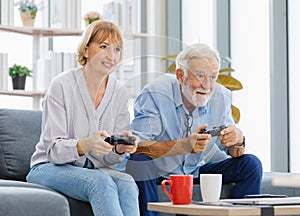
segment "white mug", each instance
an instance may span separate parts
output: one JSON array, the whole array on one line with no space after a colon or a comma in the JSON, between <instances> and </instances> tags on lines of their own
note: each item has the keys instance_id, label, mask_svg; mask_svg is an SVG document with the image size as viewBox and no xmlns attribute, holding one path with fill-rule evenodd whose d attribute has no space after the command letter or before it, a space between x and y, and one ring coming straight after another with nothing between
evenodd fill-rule
<instances>
[{"instance_id":1,"label":"white mug","mask_svg":"<svg viewBox=\"0 0 300 216\"><path fill-rule=\"evenodd\" d=\"M222 185L222 174L200 174L200 186L202 198L203 202L218 202L220 198Z\"/></svg>"}]
</instances>

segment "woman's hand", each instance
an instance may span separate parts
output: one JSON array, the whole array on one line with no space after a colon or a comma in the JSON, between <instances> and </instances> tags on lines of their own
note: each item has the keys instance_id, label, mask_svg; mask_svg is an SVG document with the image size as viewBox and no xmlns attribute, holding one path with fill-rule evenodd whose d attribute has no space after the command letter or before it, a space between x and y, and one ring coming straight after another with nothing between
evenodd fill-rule
<instances>
[{"instance_id":1,"label":"woman's hand","mask_svg":"<svg viewBox=\"0 0 300 216\"><path fill-rule=\"evenodd\" d=\"M95 154L96 155L105 155L112 151L113 147L113 146L103 140L103 137L109 137L109 134L105 131L99 131L94 135L90 137L83 139L79 140L77 144L77 147L79 155L82 155L88 153L86 152L91 152Z\"/></svg>"},{"instance_id":2,"label":"woman's hand","mask_svg":"<svg viewBox=\"0 0 300 216\"><path fill-rule=\"evenodd\" d=\"M131 131L127 131L122 134L122 135L127 137L130 136L134 136L136 138L135 143L134 145L130 145L120 144L116 145L116 149L115 149L118 154L128 153L130 154L134 154L132 153L136 152L138 143L139 142L139 138L136 136L132 135Z\"/></svg>"}]
</instances>

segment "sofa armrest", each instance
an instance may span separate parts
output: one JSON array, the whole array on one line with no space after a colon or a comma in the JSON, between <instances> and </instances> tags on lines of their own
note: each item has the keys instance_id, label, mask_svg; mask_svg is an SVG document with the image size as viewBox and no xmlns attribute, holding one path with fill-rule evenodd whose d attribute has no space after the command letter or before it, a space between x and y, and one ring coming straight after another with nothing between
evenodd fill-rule
<instances>
[{"instance_id":1,"label":"sofa armrest","mask_svg":"<svg viewBox=\"0 0 300 216\"><path fill-rule=\"evenodd\" d=\"M262 189L262 193L271 194L282 194L286 195L290 197L300 196L300 188L296 187L291 187L277 186L273 186L272 183L272 178L277 175L281 175L283 173L277 172L264 172L263 176ZM290 175L289 173L285 173L285 175Z\"/></svg>"},{"instance_id":2,"label":"sofa armrest","mask_svg":"<svg viewBox=\"0 0 300 216\"><path fill-rule=\"evenodd\" d=\"M37 188L21 187L0 187L0 209L1 215L12 216L26 215L35 216L54 216L52 215L69 216L70 214L69 205L67 199L59 193L48 190L41 189Z\"/></svg>"}]
</instances>

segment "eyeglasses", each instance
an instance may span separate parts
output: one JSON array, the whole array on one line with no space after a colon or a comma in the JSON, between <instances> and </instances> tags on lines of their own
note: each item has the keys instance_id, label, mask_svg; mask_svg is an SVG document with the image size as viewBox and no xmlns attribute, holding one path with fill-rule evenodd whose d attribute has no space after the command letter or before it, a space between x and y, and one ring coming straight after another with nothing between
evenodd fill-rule
<instances>
[{"instance_id":1,"label":"eyeglasses","mask_svg":"<svg viewBox=\"0 0 300 216\"><path fill-rule=\"evenodd\" d=\"M187 137L188 136L192 133L191 129L193 124L193 115L191 114L185 114L185 119L184 124L186 129L184 130L183 134L183 138Z\"/></svg>"},{"instance_id":2,"label":"eyeglasses","mask_svg":"<svg viewBox=\"0 0 300 216\"><path fill-rule=\"evenodd\" d=\"M206 75L203 73L194 73L190 71L189 72L200 81L203 82L205 80L209 80L211 82L215 82L217 80L218 76L218 74L214 74Z\"/></svg>"}]
</instances>

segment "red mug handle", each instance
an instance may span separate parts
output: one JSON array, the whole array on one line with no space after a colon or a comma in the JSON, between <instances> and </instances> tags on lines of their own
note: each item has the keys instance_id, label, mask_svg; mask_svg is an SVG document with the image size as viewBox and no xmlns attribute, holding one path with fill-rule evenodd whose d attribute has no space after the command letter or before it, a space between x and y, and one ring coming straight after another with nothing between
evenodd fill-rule
<instances>
[{"instance_id":1,"label":"red mug handle","mask_svg":"<svg viewBox=\"0 0 300 216\"><path fill-rule=\"evenodd\" d=\"M173 195L167 190L166 185L167 184L169 184L171 188L172 184L172 180L163 180L161 184L162 189L167 196L173 201Z\"/></svg>"}]
</instances>

